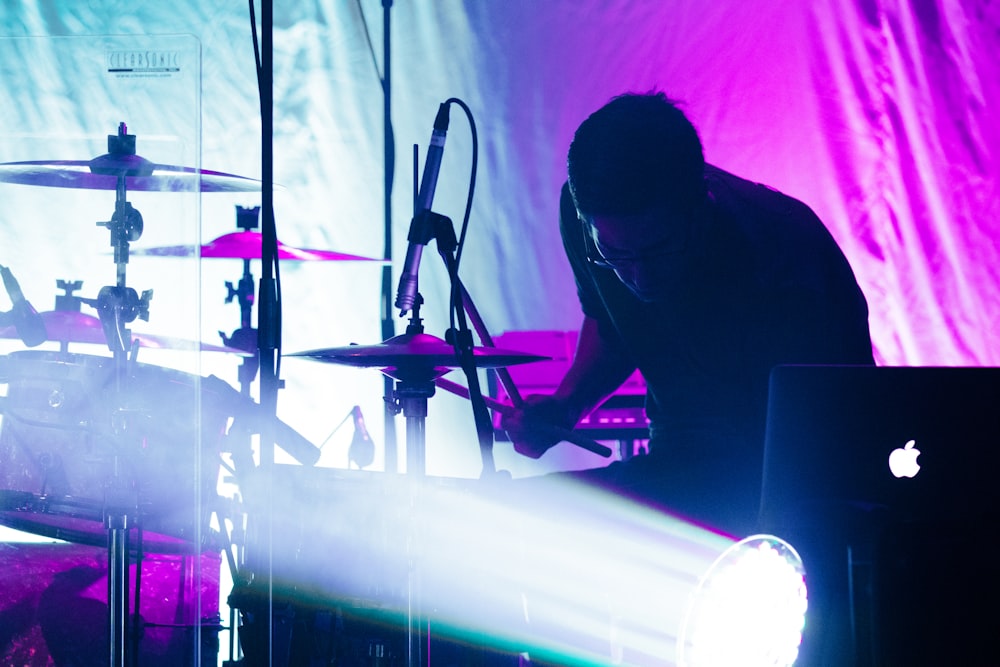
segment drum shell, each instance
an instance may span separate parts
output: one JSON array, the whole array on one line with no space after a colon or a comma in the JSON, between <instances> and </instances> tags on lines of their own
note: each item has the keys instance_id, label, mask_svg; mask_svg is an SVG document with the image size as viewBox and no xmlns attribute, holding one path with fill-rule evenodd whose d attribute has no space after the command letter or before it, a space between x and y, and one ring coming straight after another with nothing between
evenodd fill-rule
<instances>
[{"instance_id":1,"label":"drum shell","mask_svg":"<svg viewBox=\"0 0 1000 667\"><path fill-rule=\"evenodd\" d=\"M175 538L182 543L196 540L197 526L204 526L215 490L226 431L238 394L224 383L161 367L128 363L124 372L118 373L113 358L54 352L25 351L12 353L4 359L3 378L8 384L0 430L0 485L3 501L1 522L23 530L77 542L102 544L105 539L103 520L109 498L124 502L124 508L150 539L148 547L166 546Z\"/></svg>"},{"instance_id":2,"label":"drum shell","mask_svg":"<svg viewBox=\"0 0 1000 667\"><path fill-rule=\"evenodd\" d=\"M301 664L337 664L388 667L406 664L407 598L412 554L408 551L410 507L406 478L383 473L286 465L275 465L240 477L241 496L248 513L246 565L229 601L231 606L240 610L242 618L240 640L248 666L288 667ZM265 652L268 640L273 650L270 656Z\"/></svg>"},{"instance_id":3,"label":"drum shell","mask_svg":"<svg viewBox=\"0 0 1000 667\"><path fill-rule=\"evenodd\" d=\"M483 552L489 545L468 544L458 516L475 523L480 518L466 513L466 504L490 499L507 504L507 488L485 488L476 480L408 476L365 471L273 465L239 481L249 521L246 566L228 602L243 615L240 640L249 666L261 665L338 664L381 667L406 664L415 612L423 616L424 639L433 645L429 654L446 657L440 664L483 665L517 665L518 659L497 648L476 645L477 630L453 628L455 618L482 619L483 613L455 616L456 605L478 608L483 602L475 597ZM510 590L509 605L499 613L518 620L523 609L518 590ZM441 541L443 527L456 531ZM449 556L447 568L436 567L444 556ZM265 654L268 640L274 654Z\"/></svg>"},{"instance_id":4,"label":"drum shell","mask_svg":"<svg viewBox=\"0 0 1000 667\"><path fill-rule=\"evenodd\" d=\"M298 599L308 599L318 602L352 599L394 608L405 600L408 565L408 501L403 479L379 473L275 464L269 470L259 469L240 478L241 497L248 514L246 562L250 571L271 571L276 588Z\"/></svg>"}]
</instances>

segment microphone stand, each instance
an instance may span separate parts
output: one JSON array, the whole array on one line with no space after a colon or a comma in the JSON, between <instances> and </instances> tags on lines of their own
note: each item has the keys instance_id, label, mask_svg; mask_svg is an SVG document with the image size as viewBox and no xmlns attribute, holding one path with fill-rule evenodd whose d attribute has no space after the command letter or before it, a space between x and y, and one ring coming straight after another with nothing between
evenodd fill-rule
<instances>
[{"instance_id":1,"label":"microphone stand","mask_svg":"<svg viewBox=\"0 0 1000 667\"><path fill-rule=\"evenodd\" d=\"M437 239L438 252L445 264L452 287L452 303L456 317L457 328L446 333L446 341L455 347L460 366L466 376L468 387L467 395L472 405L483 465L482 476L489 476L496 473L495 460L493 454L493 428L487 405L482 393L474 357L474 341L467 323L470 319L477 335L485 347L496 347L491 336L472 299L457 273L455 252L457 248L457 242L452 221L448 218L428 211L420 233L425 235L424 245L432 239ZM524 402L507 369L501 366L493 369L515 408L520 408Z\"/></svg>"},{"instance_id":2,"label":"microphone stand","mask_svg":"<svg viewBox=\"0 0 1000 667\"><path fill-rule=\"evenodd\" d=\"M451 299L457 325L457 329L449 329L445 338L455 348L459 363L466 377L470 402L472 406L483 466L482 476L487 477L496 473L496 468L493 453L493 428L487 406L483 398L474 357L474 341L468 326L466 315L466 306L467 296L457 274L457 264L455 254L458 245L452 222L449 218L431 213L439 255L443 260L449 275L452 287ZM476 320L481 324L481 320L476 312Z\"/></svg>"}]
</instances>

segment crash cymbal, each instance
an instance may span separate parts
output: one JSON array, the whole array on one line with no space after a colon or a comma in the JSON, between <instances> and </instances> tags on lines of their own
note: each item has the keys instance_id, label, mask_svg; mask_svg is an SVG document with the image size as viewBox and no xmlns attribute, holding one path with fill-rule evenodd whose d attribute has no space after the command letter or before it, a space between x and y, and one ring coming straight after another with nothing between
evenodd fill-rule
<instances>
[{"instance_id":1,"label":"crash cymbal","mask_svg":"<svg viewBox=\"0 0 1000 667\"><path fill-rule=\"evenodd\" d=\"M402 375L417 375L432 372L430 379L443 374L449 369L461 367L452 345L429 334L403 334L374 345L353 345L292 353L284 356L300 357L322 362L349 366L378 368L391 377ZM548 357L490 347L475 347L472 352L476 368L502 367L543 360Z\"/></svg>"},{"instance_id":2,"label":"crash cymbal","mask_svg":"<svg viewBox=\"0 0 1000 667\"><path fill-rule=\"evenodd\" d=\"M254 231L241 231L223 235L200 247L200 254L202 258L260 259L262 252L262 234ZM278 241L278 260L309 261L356 261L385 262L383 260L326 250L301 249L286 245ZM135 255L186 257L195 255L195 245L178 245L156 247L145 249L134 249L130 252Z\"/></svg>"},{"instance_id":3,"label":"crash cymbal","mask_svg":"<svg viewBox=\"0 0 1000 667\"><path fill-rule=\"evenodd\" d=\"M136 155L109 153L90 160L24 161L20 162L0 163L0 182L51 187L116 190L119 175L124 176L126 189L130 191L160 191L173 192L194 190L200 181L200 192L254 192L262 190L260 181L226 173L194 168L153 163Z\"/></svg>"},{"instance_id":4,"label":"crash cymbal","mask_svg":"<svg viewBox=\"0 0 1000 667\"><path fill-rule=\"evenodd\" d=\"M73 311L48 311L40 313L44 322L48 341L55 342L106 345L106 339L100 320L96 317ZM167 349L185 351L225 352L246 357L249 353L238 349L174 337L132 332L133 338L139 341L140 347L150 349ZM16 327L10 326L0 329L0 338L15 339L19 338Z\"/></svg>"}]
</instances>

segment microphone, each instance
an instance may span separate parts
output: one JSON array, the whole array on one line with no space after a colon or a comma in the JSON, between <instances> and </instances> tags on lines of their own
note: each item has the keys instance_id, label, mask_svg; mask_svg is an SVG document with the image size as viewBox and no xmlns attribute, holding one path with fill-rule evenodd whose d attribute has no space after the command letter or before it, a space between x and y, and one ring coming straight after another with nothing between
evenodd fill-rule
<instances>
[{"instance_id":1,"label":"microphone","mask_svg":"<svg viewBox=\"0 0 1000 667\"><path fill-rule=\"evenodd\" d=\"M449 121L449 103L445 102L440 104L434 123L414 210L407 238L409 243L398 285L396 299L394 305L401 310L400 316L405 315L413 306L416 301L419 266L423 248L432 238L431 230L426 229L436 187Z\"/></svg>"},{"instance_id":2,"label":"microphone","mask_svg":"<svg viewBox=\"0 0 1000 667\"><path fill-rule=\"evenodd\" d=\"M348 454L349 460L357 465L359 469L363 469L374 461L374 445L366 428L360 406L355 405L352 410L352 414L354 427L354 434L349 449Z\"/></svg>"},{"instance_id":3,"label":"microphone","mask_svg":"<svg viewBox=\"0 0 1000 667\"><path fill-rule=\"evenodd\" d=\"M25 298L17 281L9 269L4 266L0 266L0 275L13 307L9 312L0 314L0 324L15 326L19 338L29 347L34 347L46 341L48 337L43 318Z\"/></svg>"}]
</instances>

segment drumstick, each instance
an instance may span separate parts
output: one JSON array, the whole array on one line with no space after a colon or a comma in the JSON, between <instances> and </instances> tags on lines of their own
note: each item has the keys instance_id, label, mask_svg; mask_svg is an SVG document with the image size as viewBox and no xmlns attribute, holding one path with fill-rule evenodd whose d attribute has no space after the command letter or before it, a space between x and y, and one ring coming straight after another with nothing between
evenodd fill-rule
<instances>
[{"instance_id":1,"label":"drumstick","mask_svg":"<svg viewBox=\"0 0 1000 667\"><path fill-rule=\"evenodd\" d=\"M584 436L574 431L554 426L550 426L551 431L563 440L605 457L610 457L613 453L612 449L590 438ZM469 389L459 384L443 378L437 378L434 382L438 387L463 398L470 399ZM490 408L508 417L513 415L519 410L513 406L503 403L487 396L483 396L485 404Z\"/></svg>"}]
</instances>

